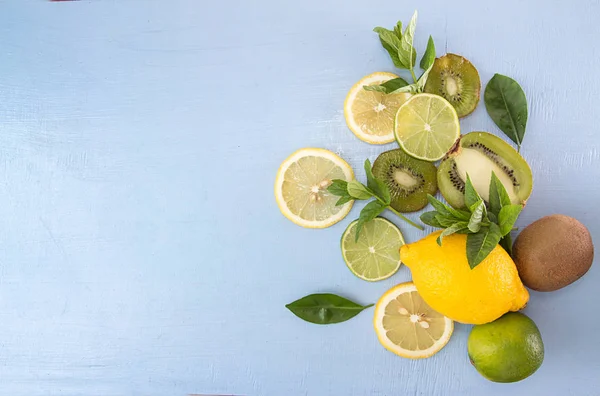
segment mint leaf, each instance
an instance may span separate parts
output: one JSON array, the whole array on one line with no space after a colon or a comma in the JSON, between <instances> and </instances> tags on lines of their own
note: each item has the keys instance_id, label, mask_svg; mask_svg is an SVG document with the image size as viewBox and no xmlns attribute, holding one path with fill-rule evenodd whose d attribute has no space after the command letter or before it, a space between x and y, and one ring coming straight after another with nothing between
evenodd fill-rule
<instances>
[{"instance_id":1,"label":"mint leaf","mask_svg":"<svg viewBox=\"0 0 600 396\"><path fill-rule=\"evenodd\" d=\"M484 219L486 212L485 201L481 200L475 205L468 223L468 228L471 232L476 233L480 230L482 221Z\"/></svg>"},{"instance_id":2,"label":"mint leaf","mask_svg":"<svg viewBox=\"0 0 600 396\"><path fill-rule=\"evenodd\" d=\"M399 51L399 55L400 61L407 65L407 69L413 69L416 61L416 52L413 46L414 36L416 28L417 19L418 13L415 11L410 21L403 34L401 42L401 50Z\"/></svg>"},{"instance_id":3,"label":"mint leaf","mask_svg":"<svg viewBox=\"0 0 600 396\"><path fill-rule=\"evenodd\" d=\"M347 186L348 186L348 182L344 180L336 179L334 179L327 189L330 193L336 196L340 196L343 197L348 195Z\"/></svg>"},{"instance_id":4,"label":"mint leaf","mask_svg":"<svg viewBox=\"0 0 600 396\"><path fill-rule=\"evenodd\" d=\"M364 165L365 171L367 178L367 185L371 192L382 201L387 205L389 205L391 201L391 195L388 186L380 180L375 177L372 172L372 167L370 161L366 158Z\"/></svg>"},{"instance_id":5,"label":"mint leaf","mask_svg":"<svg viewBox=\"0 0 600 396\"><path fill-rule=\"evenodd\" d=\"M498 216L502 207L512 204L510 198L504 186L495 173L492 170L489 192L489 207L491 212Z\"/></svg>"},{"instance_id":6,"label":"mint leaf","mask_svg":"<svg viewBox=\"0 0 600 396\"><path fill-rule=\"evenodd\" d=\"M445 216L438 213L435 217L435 220L445 228L446 227L450 227L455 224L459 220L451 216Z\"/></svg>"},{"instance_id":7,"label":"mint leaf","mask_svg":"<svg viewBox=\"0 0 600 396\"><path fill-rule=\"evenodd\" d=\"M382 45L386 50L390 56L393 62L396 67L402 69L406 69L407 67L406 63L402 62L399 57L399 53L402 49L401 39L397 36L395 32L389 30L382 27L377 27L373 29L379 35L380 41Z\"/></svg>"},{"instance_id":8,"label":"mint leaf","mask_svg":"<svg viewBox=\"0 0 600 396\"><path fill-rule=\"evenodd\" d=\"M402 22L400 21L399 20L394 28L394 32L399 39L401 40L402 38Z\"/></svg>"},{"instance_id":9,"label":"mint leaf","mask_svg":"<svg viewBox=\"0 0 600 396\"><path fill-rule=\"evenodd\" d=\"M432 37L430 34L426 50L422 58L420 63L420 67L424 70L428 70L433 64L435 60L436 55L434 42Z\"/></svg>"},{"instance_id":10,"label":"mint leaf","mask_svg":"<svg viewBox=\"0 0 600 396\"><path fill-rule=\"evenodd\" d=\"M467 235L467 257L469 265L472 269L482 262L496 246L500 240L502 236L499 226L491 222L489 227L483 227L476 233Z\"/></svg>"},{"instance_id":11,"label":"mint leaf","mask_svg":"<svg viewBox=\"0 0 600 396\"><path fill-rule=\"evenodd\" d=\"M467 223L465 222L458 222L447 228L438 236L437 241L438 245L442 247L442 241L444 237L458 232L467 228Z\"/></svg>"},{"instance_id":12,"label":"mint leaf","mask_svg":"<svg viewBox=\"0 0 600 396\"><path fill-rule=\"evenodd\" d=\"M431 211L421 214L420 218L422 222L428 225L438 228L444 228L436 218L437 212L438 211Z\"/></svg>"},{"instance_id":13,"label":"mint leaf","mask_svg":"<svg viewBox=\"0 0 600 396\"><path fill-rule=\"evenodd\" d=\"M378 85L366 85L362 87L367 91L376 91L385 93L389 94L409 85L409 83L402 78L398 77L390 80Z\"/></svg>"},{"instance_id":14,"label":"mint leaf","mask_svg":"<svg viewBox=\"0 0 600 396\"><path fill-rule=\"evenodd\" d=\"M473 185L469 175L467 173L467 179L465 185L465 202L466 206L470 209L471 213L474 210L470 208L475 205L474 204L478 203L482 199L475 189Z\"/></svg>"},{"instance_id":15,"label":"mint leaf","mask_svg":"<svg viewBox=\"0 0 600 396\"><path fill-rule=\"evenodd\" d=\"M422 92L424 88L429 74L433 67L433 64L431 64L427 70L423 73L419 79L416 84L418 92Z\"/></svg>"},{"instance_id":16,"label":"mint leaf","mask_svg":"<svg viewBox=\"0 0 600 396\"><path fill-rule=\"evenodd\" d=\"M445 216L449 216L451 215L449 207L431 195L429 193L427 196L429 202L439 214Z\"/></svg>"},{"instance_id":17,"label":"mint leaf","mask_svg":"<svg viewBox=\"0 0 600 396\"><path fill-rule=\"evenodd\" d=\"M491 80L487 84L484 95L484 100L487 112L497 126L520 148L522 142L524 137L528 116L528 110L526 97L524 92L520 85L512 78L499 74L495 74Z\"/></svg>"},{"instance_id":18,"label":"mint leaf","mask_svg":"<svg viewBox=\"0 0 600 396\"><path fill-rule=\"evenodd\" d=\"M384 211L387 206L381 203L380 201L375 200L370 202L364 207L360 213L358 221L356 228L355 241L358 242L359 236L362 229L365 223L372 220Z\"/></svg>"},{"instance_id":19,"label":"mint leaf","mask_svg":"<svg viewBox=\"0 0 600 396\"><path fill-rule=\"evenodd\" d=\"M499 243L501 247L503 247L509 255L512 255L512 238L510 233L508 233L501 239Z\"/></svg>"},{"instance_id":20,"label":"mint leaf","mask_svg":"<svg viewBox=\"0 0 600 396\"><path fill-rule=\"evenodd\" d=\"M410 84L399 88L389 93L406 93L406 92L415 94L418 93L419 87L418 89L418 84L414 83L416 84Z\"/></svg>"},{"instance_id":21,"label":"mint leaf","mask_svg":"<svg viewBox=\"0 0 600 396\"><path fill-rule=\"evenodd\" d=\"M522 205L508 205L503 207L500 211L498 218L499 226L503 237L510 233L518 217L522 210Z\"/></svg>"},{"instance_id":22,"label":"mint leaf","mask_svg":"<svg viewBox=\"0 0 600 396\"><path fill-rule=\"evenodd\" d=\"M348 194L355 199L361 200L365 200L371 198L374 194L366 188L363 184L355 180L350 181L348 184L347 189Z\"/></svg>"},{"instance_id":23,"label":"mint leaf","mask_svg":"<svg viewBox=\"0 0 600 396\"><path fill-rule=\"evenodd\" d=\"M354 200L351 196L347 195L349 196L344 196L339 199L336 203L336 206L340 206L346 204L346 203L351 201Z\"/></svg>"}]
</instances>

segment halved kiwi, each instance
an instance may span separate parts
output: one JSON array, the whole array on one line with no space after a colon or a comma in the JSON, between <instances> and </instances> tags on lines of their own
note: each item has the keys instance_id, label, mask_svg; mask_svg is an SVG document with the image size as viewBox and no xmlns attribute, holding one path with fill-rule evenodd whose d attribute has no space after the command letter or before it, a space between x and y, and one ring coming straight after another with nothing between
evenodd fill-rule
<instances>
[{"instance_id":1,"label":"halved kiwi","mask_svg":"<svg viewBox=\"0 0 600 396\"><path fill-rule=\"evenodd\" d=\"M432 163L414 158L405 153L401 148L389 151L383 152L375 161L373 165L373 173L375 177L383 181L389 187L391 194L391 207L400 212L411 212L419 210L426 206L428 202L427 198L427 194L433 195L437 192L436 167Z\"/></svg>"},{"instance_id":2,"label":"halved kiwi","mask_svg":"<svg viewBox=\"0 0 600 396\"><path fill-rule=\"evenodd\" d=\"M512 203L525 205L532 191L533 181L531 169L527 163L516 150L503 140L487 132L472 132L462 136L459 142L441 162L438 171L437 178L440 191L449 204L456 208L464 207L464 194L466 175L468 174L476 190L484 200L488 201L489 195L489 187L492 171L496 174L506 189Z\"/></svg>"},{"instance_id":3,"label":"halved kiwi","mask_svg":"<svg viewBox=\"0 0 600 396\"><path fill-rule=\"evenodd\" d=\"M459 117L465 117L474 111L478 104L480 98L481 84L480 78L477 69L465 58L461 56L449 53L435 60L433 67L429 74L424 90L425 92L439 95L443 97L451 103L455 109Z\"/></svg>"}]
</instances>

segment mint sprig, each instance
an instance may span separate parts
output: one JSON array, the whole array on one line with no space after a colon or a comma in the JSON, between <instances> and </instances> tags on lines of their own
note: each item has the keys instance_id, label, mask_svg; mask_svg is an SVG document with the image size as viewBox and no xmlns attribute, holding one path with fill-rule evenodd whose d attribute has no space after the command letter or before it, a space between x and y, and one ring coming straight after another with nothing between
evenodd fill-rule
<instances>
[{"instance_id":1,"label":"mint sprig","mask_svg":"<svg viewBox=\"0 0 600 396\"><path fill-rule=\"evenodd\" d=\"M423 92L426 81L431 70L435 59L435 45L432 37L430 36L426 50L420 62L421 69L425 70L419 78L416 77L415 70L417 54L413 44L417 20L417 11L415 11L409 23L403 33L401 20L392 30L381 27L374 28L374 30L379 36L381 44L385 48L396 67L400 69L409 70L413 80L412 85L402 78L395 78L379 85L365 86L363 88L368 91L378 91L388 94L405 92L416 93Z\"/></svg>"},{"instance_id":2,"label":"mint sprig","mask_svg":"<svg viewBox=\"0 0 600 396\"><path fill-rule=\"evenodd\" d=\"M355 180L348 182L341 180L333 180L331 185L328 187L328 191L332 194L340 197L336 205L341 205L353 200L367 200L375 198L364 207L360 213L356 229L355 241L358 241L359 236L364 224L372 220L381 214L385 209L389 210L411 225L423 231L422 226L410 220L390 206L391 200L391 194L388 186L382 181L373 176L371 162L367 159L364 164L365 171L367 178L367 186Z\"/></svg>"},{"instance_id":3,"label":"mint sprig","mask_svg":"<svg viewBox=\"0 0 600 396\"><path fill-rule=\"evenodd\" d=\"M436 241L441 247L444 237L456 233L467 234L467 257L469 265L472 269L482 262L499 243L510 255L512 243L510 233L522 209L521 205L512 204L505 188L494 172L492 172L489 193L489 201L487 205L475 189L468 174L465 186L465 198L466 210L457 210L443 203L432 196L428 195L429 200L435 210L422 214L420 218L422 222L431 226L444 229Z\"/></svg>"}]
</instances>

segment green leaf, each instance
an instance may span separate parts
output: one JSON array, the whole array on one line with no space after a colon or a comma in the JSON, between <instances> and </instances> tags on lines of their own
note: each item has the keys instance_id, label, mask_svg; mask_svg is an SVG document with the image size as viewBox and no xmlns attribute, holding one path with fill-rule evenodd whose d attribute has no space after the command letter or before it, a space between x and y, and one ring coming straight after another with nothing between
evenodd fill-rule
<instances>
[{"instance_id":1,"label":"green leaf","mask_svg":"<svg viewBox=\"0 0 600 396\"><path fill-rule=\"evenodd\" d=\"M390 80L378 85L366 85L362 87L367 91L375 91L382 92L388 94L393 92L401 88L405 87L409 85L407 81L402 78L398 77Z\"/></svg>"},{"instance_id":2,"label":"green leaf","mask_svg":"<svg viewBox=\"0 0 600 396\"><path fill-rule=\"evenodd\" d=\"M451 216L446 216L439 214L435 215L435 219L438 223L442 225L443 228L450 227L456 223L459 220Z\"/></svg>"},{"instance_id":3,"label":"green leaf","mask_svg":"<svg viewBox=\"0 0 600 396\"><path fill-rule=\"evenodd\" d=\"M286 305L287 308L296 316L308 322L323 325L343 322L352 318L365 309L374 305L372 304L363 306L347 299L333 294L325 293L327 294L311 294Z\"/></svg>"},{"instance_id":4,"label":"green leaf","mask_svg":"<svg viewBox=\"0 0 600 396\"><path fill-rule=\"evenodd\" d=\"M503 207L500 211L498 218L499 225L502 236L509 234L522 210L522 205L508 205Z\"/></svg>"},{"instance_id":5,"label":"green leaf","mask_svg":"<svg viewBox=\"0 0 600 396\"><path fill-rule=\"evenodd\" d=\"M336 203L336 206L340 206L346 204L346 203L351 201L354 200L351 196L347 195L349 196L344 196L339 199Z\"/></svg>"},{"instance_id":6,"label":"green leaf","mask_svg":"<svg viewBox=\"0 0 600 396\"><path fill-rule=\"evenodd\" d=\"M406 92L415 94L418 93L418 84L414 83L416 84L410 84L406 86L398 88L395 91L389 92L391 94L404 93Z\"/></svg>"},{"instance_id":7,"label":"green leaf","mask_svg":"<svg viewBox=\"0 0 600 396\"><path fill-rule=\"evenodd\" d=\"M380 180L375 177L372 172L372 167L370 161L366 158L364 165L365 171L367 178L367 185L370 190L375 196L384 201L386 205L389 205L391 201L391 195L388 186Z\"/></svg>"},{"instance_id":8,"label":"green leaf","mask_svg":"<svg viewBox=\"0 0 600 396\"><path fill-rule=\"evenodd\" d=\"M400 21L399 20L394 28L394 32L397 37L401 40L402 38L402 22Z\"/></svg>"},{"instance_id":9,"label":"green leaf","mask_svg":"<svg viewBox=\"0 0 600 396\"><path fill-rule=\"evenodd\" d=\"M429 194L427 196L429 202L439 214L445 216L449 216L451 215L450 208L445 204L440 201L433 196Z\"/></svg>"},{"instance_id":10,"label":"green leaf","mask_svg":"<svg viewBox=\"0 0 600 396\"><path fill-rule=\"evenodd\" d=\"M470 208L480 201L482 200L482 199L475 189L470 178L468 174L467 175L467 179L465 185L465 203L468 208L472 211Z\"/></svg>"},{"instance_id":11,"label":"green leaf","mask_svg":"<svg viewBox=\"0 0 600 396\"><path fill-rule=\"evenodd\" d=\"M370 190L361 183L355 180L348 183L347 190L348 193L352 198L360 200L365 200L371 198L373 194Z\"/></svg>"},{"instance_id":12,"label":"green leaf","mask_svg":"<svg viewBox=\"0 0 600 396\"><path fill-rule=\"evenodd\" d=\"M492 170L489 193L489 207L491 212L498 216L502 207L506 206L511 204L511 201L505 188L502 183Z\"/></svg>"},{"instance_id":13,"label":"green leaf","mask_svg":"<svg viewBox=\"0 0 600 396\"><path fill-rule=\"evenodd\" d=\"M492 222L489 227L483 227L476 233L467 235L467 257L469 265L472 269L482 262L496 246L500 240L502 236L499 226Z\"/></svg>"},{"instance_id":14,"label":"green leaf","mask_svg":"<svg viewBox=\"0 0 600 396\"><path fill-rule=\"evenodd\" d=\"M450 206L446 208L450 211L450 212L453 217L457 219L468 221L470 219L471 215L472 214L468 211L464 210L459 210L455 209Z\"/></svg>"},{"instance_id":15,"label":"green leaf","mask_svg":"<svg viewBox=\"0 0 600 396\"><path fill-rule=\"evenodd\" d=\"M401 61L399 57L399 53L402 49L401 39L397 36L395 32L389 30L382 27L377 27L373 29L379 35L380 41L382 45L386 50L390 56L394 64L398 68L403 69L407 68L406 64Z\"/></svg>"},{"instance_id":16,"label":"green leaf","mask_svg":"<svg viewBox=\"0 0 600 396\"><path fill-rule=\"evenodd\" d=\"M465 222L458 222L447 228L438 236L437 241L438 245L442 247L442 241L444 237L458 232L463 230L467 228L467 223Z\"/></svg>"},{"instance_id":17,"label":"green leaf","mask_svg":"<svg viewBox=\"0 0 600 396\"><path fill-rule=\"evenodd\" d=\"M444 228L436 218L436 215L439 213L436 211L430 211L422 214L421 214L420 218L422 222L428 225L438 228Z\"/></svg>"},{"instance_id":18,"label":"green leaf","mask_svg":"<svg viewBox=\"0 0 600 396\"><path fill-rule=\"evenodd\" d=\"M408 25L405 30L401 40L401 50L399 51L399 55L400 61L407 65L407 69L413 69L415 65L416 59L416 52L413 46L414 36L416 28L417 19L418 13L415 11Z\"/></svg>"},{"instance_id":19,"label":"green leaf","mask_svg":"<svg viewBox=\"0 0 600 396\"><path fill-rule=\"evenodd\" d=\"M416 84L418 92L422 92L424 88L430 72L432 70L433 66L433 64L431 64L428 69L424 72L418 80Z\"/></svg>"},{"instance_id":20,"label":"green leaf","mask_svg":"<svg viewBox=\"0 0 600 396\"><path fill-rule=\"evenodd\" d=\"M472 213L468 223L468 228L471 232L476 233L480 230L482 221L484 218L486 209L484 200L479 200L478 205L477 203Z\"/></svg>"},{"instance_id":21,"label":"green leaf","mask_svg":"<svg viewBox=\"0 0 600 396\"><path fill-rule=\"evenodd\" d=\"M334 179L327 189L330 193L336 196L340 196L343 197L348 196L347 185L348 187L348 182L344 180L336 179Z\"/></svg>"},{"instance_id":22,"label":"green leaf","mask_svg":"<svg viewBox=\"0 0 600 396\"><path fill-rule=\"evenodd\" d=\"M430 34L426 50L422 58L420 63L420 67L424 70L428 70L433 64L435 60L436 54L435 49L435 45L432 37Z\"/></svg>"},{"instance_id":23,"label":"green leaf","mask_svg":"<svg viewBox=\"0 0 600 396\"><path fill-rule=\"evenodd\" d=\"M503 247L506 251L508 254L512 256L512 238L510 233L508 233L501 239L499 243L501 247Z\"/></svg>"},{"instance_id":24,"label":"green leaf","mask_svg":"<svg viewBox=\"0 0 600 396\"><path fill-rule=\"evenodd\" d=\"M524 137L528 116L527 100L524 91L516 81L509 77L499 74L495 74L493 78L488 82L484 95L484 99L487 111L490 116L495 123L508 137L520 147Z\"/></svg>"},{"instance_id":25,"label":"green leaf","mask_svg":"<svg viewBox=\"0 0 600 396\"><path fill-rule=\"evenodd\" d=\"M372 220L384 211L387 206L383 204L377 200L375 200L370 202L361 210L358 221L356 226L356 230L355 241L357 242L359 238L360 233L365 223L366 223Z\"/></svg>"}]
</instances>

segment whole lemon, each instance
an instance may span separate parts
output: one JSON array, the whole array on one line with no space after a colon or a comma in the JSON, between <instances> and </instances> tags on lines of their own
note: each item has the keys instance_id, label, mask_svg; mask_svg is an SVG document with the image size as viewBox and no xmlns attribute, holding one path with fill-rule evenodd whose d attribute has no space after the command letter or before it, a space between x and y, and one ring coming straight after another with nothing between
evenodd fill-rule
<instances>
[{"instance_id":1,"label":"whole lemon","mask_svg":"<svg viewBox=\"0 0 600 396\"><path fill-rule=\"evenodd\" d=\"M533 374L542 364L544 357L544 346L540 332L535 323L525 315L521 313L512 312L506 314L492 323L474 326L468 340L468 353L470 361L480 374L491 381L504 383L520 381Z\"/></svg>"},{"instance_id":2,"label":"whole lemon","mask_svg":"<svg viewBox=\"0 0 600 396\"><path fill-rule=\"evenodd\" d=\"M509 311L517 311L523 308L529 300L529 294L521 282L514 262L502 247L496 246L482 262L472 270L468 263L466 253L466 234L453 234L444 238L440 247L435 241L441 232L436 232L414 243L403 245L400 250L401 261L411 269L413 280L420 295L434 310L455 321L471 324L483 324L493 321Z\"/></svg>"}]
</instances>

